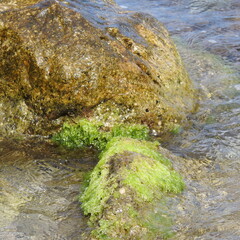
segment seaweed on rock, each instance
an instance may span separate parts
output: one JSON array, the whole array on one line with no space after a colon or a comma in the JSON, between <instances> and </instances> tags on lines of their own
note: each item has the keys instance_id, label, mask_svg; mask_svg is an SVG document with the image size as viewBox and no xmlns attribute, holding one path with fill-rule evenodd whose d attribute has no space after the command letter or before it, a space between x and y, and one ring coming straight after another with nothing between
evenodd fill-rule
<instances>
[{"instance_id":1,"label":"seaweed on rock","mask_svg":"<svg viewBox=\"0 0 240 240\"><path fill-rule=\"evenodd\" d=\"M91 233L91 239L123 239L154 239L153 232L143 216L143 212L150 208L157 199L161 199L166 193L180 193L184 188L184 183L182 178L172 167L171 161L162 155L158 150L159 142L146 141L149 137L149 129L141 125L117 125L113 127L108 131L104 131L101 124L88 121L84 119L77 124L73 125L65 124L60 132L53 137L53 140L66 146L71 147L79 147L92 145L102 150L99 156L99 161L90 175L89 183L80 197L81 205L85 215L89 215L91 224L95 228ZM162 231L159 228L158 233Z\"/></svg>"},{"instance_id":2,"label":"seaweed on rock","mask_svg":"<svg viewBox=\"0 0 240 240\"><path fill-rule=\"evenodd\" d=\"M61 145L71 148L93 146L99 149L105 148L104 147L109 140L110 136L109 133L100 131L101 123L91 122L85 119L81 119L78 123L74 124L71 124L65 123L62 128L61 131L55 134L52 139L53 141L58 143Z\"/></svg>"},{"instance_id":3,"label":"seaweed on rock","mask_svg":"<svg viewBox=\"0 0 240 240\"><path fill-rule=\"evenodd\" d=\"M117 124L109 131L105 131L101 130L103 124L99 122L86 120L87 119L81 119L78 123L74 124L65 123L62 128L58 133L54 134L52 140L64 146L71 148L82 147L93 146L101 150L105 148L106 145L112 138L121 136L122 137L130 137L135 139L139 139L146 140L149 136L149 129L146 125L132 124L131 125L125 124Z\"/></svg>"},{"instance_id":4,"label":"seaweed on rock","mask_svg":"<svg viewBox=\"0 0 240 240\"><path fill-rule=\"evenodd\" d=\"M172 169L170 161L160 154L156 143L140 140L128 138L116 137L111 140L107 145L104 151L101 153L99 162L92 172L89 184L80 198L85 215L90 215L90 222L97 228L91 233L98 239L120 239L124 236L124 239L148 239L151 230L146 227L147 224L141 216L141 212L147 206L151 206L156 199L160 199L165 193L180 193L184 188L184 182L180 175ZM131 235L137 227L138 231Z\"/></svg>"}]
</instances>

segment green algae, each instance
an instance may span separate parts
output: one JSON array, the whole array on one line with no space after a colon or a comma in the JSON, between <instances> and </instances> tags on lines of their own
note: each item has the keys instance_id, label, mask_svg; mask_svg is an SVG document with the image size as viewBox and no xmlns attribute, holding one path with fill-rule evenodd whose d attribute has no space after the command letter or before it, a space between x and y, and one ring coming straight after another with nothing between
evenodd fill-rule
<instances>
[{"instance_id":1,"label":"green algae","mask_svg":"<svg viewBox=\"0 0 240 240\"><path fill-rule=\"evenodd\" d=\"M179 174L173 170L171 161L159 152L159 143L149 141L149 128L143 125L133 124L117 124L109 128L98 122L83 119L75 124L65 124L61 130L53 136L53 141L70 148L79 147L93 146L101 150L98 163L90 174L86 178L84 189L80 197L81 206L85 215L89 215L89 223L94 229L91 233L91 239L123 239L152 239L154 234L167 235L161 230L152 230L152 227L147 223L151 220L145 220L143 212L150 208L156 200L160 200L164 196L169 193L178 194L184 189L184 184L183 180ZM168 227L169 220L165 222Z\"/></svg>"},{"instance_id":2,"label":"green algae","mask_svg":"<svg viewBox=\"0 0 240 240\"><path fill-rule=\"evenodd\" d=\"M111 176L110 167L110 161L113 156L123 153L127 151L137 153L137 154L133 162L129 163L132 167L127 166L121 174L123 183L129 186L136 191L136 192L143 201L149 201L153 199L154 189L157 187L159 191L178 193L182 191L184 187L184 184L181 177L176 172L171 169L171 162L157 151L157 143L153 142L141 141L128 138L122 138L118 137L112 139L107 145L104 151L101 153L99 162L91 174L90 184L81 198L82 202L84 202L82 206L86 213L96 214L100 213L107 199L109 198L108 193L112 194L115 187L117 186L114 182L114 176ZM124 164L123 162L118 164Z\"/></svg>"},{"instance_id":3,"label":"green algae","mask_svg":"<svg viewBox=\"0 0 240 240\"><path fill-rule=\"evenodd\" d=\"M141 200L146 201L152 201L159 193L166 192L178 193L182 191L184 187L183 181L182 180L178 173L169 169L169 168L160 162L159 161L155 161L151 159L140 156L131 165L131 170L126 169L125 178L123 181L126 185L128 185L135 190L138 196ZM158 189L156 194L156 189Z\"/></svg>"},{"instance_id":4,"label":"green algae","mask_svg":"<svg viewBox=\"0 0 240 240\"><path fill-rule=\"evenodd\" d=\"M150 204L157 199L161 199L162 196L167 193L180 193L184 188L184 182L180 175L172 169L171 162L161 155L157 150L157 143L153 142L144 141L128 138L114 137L107 145L105 149L100 156L100 160L92 172L89 184L80 198L84 214L90 215L90 222L97 227L92 233L99 239L120 239L118 235L125 231L129 233L133 227L140 226L141 231L148 231L144 225L139 214L139 209ZM112 235L114 231L117 235L113 238L107 237ZM129 206L133 207L129 214ZM121 211L115 209L118 205ZM117 216L114 212L118 212Z\"/></svg>"},{"instance_id":5,"label":"green algae","mask_svg":"<svg viewBox=\"0 0 240 240\"><path fill-rule=\"evenodd\" d=\"M130 124L132 125L126 124L118 124L113 127L111 131L111 135L112 137L116 137L121 136L128 137L136 139L142 139L142 140L150 138L149 137L149 130L146 126L138 124Z\"/></svg>"},{"instance_id":6,"label":"green algae","mask_svg":"<svg viewBox=\"0 0 240 240\"><path fill-rule=\"evenodd\" d=\"M172 227L174 223L173 218L169 210L169 203L167 200L167 198L163 198L162 200L145 209L144 210L141 214L143 226L149 230L148 238L146 238L147 240L152 239L156 239L156 235L160 235L162 240L163 239L168 239L174 237L175 233Z\"/></svg>"},{"instance_id":7,"label":"green algae","mask_svg":"<svg viewBox=\"0 0 240 240\"><path fill-rule=\"evenodd\" d=\"M123 139L120 137L115 137L106 145L106 149L101 154L99 164L101 161L101 159L108 159L114 155L118 153L121 153L125 151L135 152L143 155L153 159L162 163L167 166L171 166L171 162L166 158L158 152L158 148L159 144L158 142L142 141L133 141L133 139L129 138L125 138L124 141L120 141ZM121 144L118 143L121 142Z\"/></svg>"},{"instance_id":8,"label":"green algae","mask_svg":"<svg viewBox=\"0 0 240 240\"><path fill-rule=\"evenodd\" d=\"M102 149L106 144L109 140L109 134L100 131L101 123L91 122L85 119L81 119L77 124L71 124L65 123L62 128L60 132L56 133L52 138L53 141L56 142L61 145L71 148L76 148L80 147L93 146L97 148Z\"/></svg>"},{"instance_id":9,"label":"green algae","mask_svg":"<svg viewBox=\"0 0 240 240\"><path fill-rule=\"evenodd\" d=\"M103 124L99 122L93 121L92 122L86 119L81 119L77 124L71 124L65 123L60 131L54 135L53 134L52 140L57 143L66 147L73 148L93 146L101 150L105 148L106 145L112 138L120 136L123 137L130 137L136 139L148 139L149 135L149 131L148 127L144 125L134 124L116 124L111 130L107 131L102 130Z\"/></svg>"}]
</instances>

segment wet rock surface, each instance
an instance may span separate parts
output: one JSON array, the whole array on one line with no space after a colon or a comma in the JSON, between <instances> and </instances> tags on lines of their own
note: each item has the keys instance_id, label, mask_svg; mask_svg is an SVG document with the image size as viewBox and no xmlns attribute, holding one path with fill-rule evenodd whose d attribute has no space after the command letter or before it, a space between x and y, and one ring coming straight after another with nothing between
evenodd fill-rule
<instances>
[{"instance_id":1,"label":"wet rock surface","mask_svg":"<svg viewBox=\"0 0 240 240\"><path fill-rule=\"evenodd\" d=\"M89 184L80 196L81 206L85 215L90 216L89 223L94 226L94 230L91 232L91 236L85 239L132 239L136 240L141 239L157 239L161 237L165 238L166 234L170 234L169 230L169 221L163 218L161 222L162 226L154 227L154 209L156 202L162 202L164 197L182 192L185 185L180 175L172 169L171 161L159 152L158 143L127 138L116 137L109 141L105 149L100 155L100 159L90 176Z\"/></svg>"},{"instance_id":2,"label":"wet rock surface","mask_svg":"<svg viewBox=\"0 0 240 240\"><path fill-rule=\"evenodd\" d=\"M0 90L1 108L5 118L0 127L0 133L5 135L11 133L48 134L59 126L67 119L78 116L85 117L93 116L100 104L108 104L107 111L111 111L111 105L124 109L121 114L131 113L131 117L127 121L144 123L162 130L167 122L181 122L194 107L192 86L182 64L181 59L165 28L154 18L146 14L131 12L125 12L112 2L108 1L30 1L0 1ZM9 108L4 107L8 103Z\"/></svg>"}]
</instances>

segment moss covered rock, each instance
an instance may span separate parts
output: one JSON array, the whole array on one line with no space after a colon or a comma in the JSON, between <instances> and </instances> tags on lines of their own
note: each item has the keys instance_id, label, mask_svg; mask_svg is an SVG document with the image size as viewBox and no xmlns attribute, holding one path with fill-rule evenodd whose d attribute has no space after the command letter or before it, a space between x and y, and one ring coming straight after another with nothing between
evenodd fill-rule
<instances>
[{"instance_id":1,"label":"moss covered rock","mask_svg":"<svg viewBox=\"0 0 240 240\"><path fill-rule=\"evenodd\" d=\"M25 123L22 128L12 126L11 132L45 134L61 125L67 119L79 116L93 116L107 120L114 107L119 110L117 120L138 123L145 123L161 130L167 122L180 122L185 119L186 114L192 110L194 106L192 86L178 53L165 28L155 18L141 13L125 12L111 1L96 0L80 1L64 1L16 0L0 2L0 101L23 101L26 107L20 114L21 121ZM11 124L13 117L6 113L4 124ZM17 117L14 124L18 126L19 119ZM28 113L32 114L30 119Z\"/></svg>"},{"instance_id":2,"label":"moss covered rock","mask_svg":"<svg viewBox=\"0 0 240 240\"><path fill-rule=\"evenodd\" d=\"M82 203L82 208L85 214L90 216L90 221L96 229L91 232L91 238L102 239L154 239L162 234L162 228L157 231L153 231L148 224L149 219L144 218L144 211L152 206L154 201L159 200L165 193L180 193L184 187L184 183L180 175L173 170L170 161L158 152L158 143L135 140L137 139L114 137L107 145L105 149L100 156L100 160L91 175L89 185L85 190L80 199Z\"/></svg>"},{"instance_id":3,"label":"moss covered rock","mask_svg":"<svg viewBox=\"0 0 240 240\"><path fill-rule=\"evenodd\" d=\"M159 152L159 143L149 141L149 129L147 126L134 124L118 124L110 128L105 128L103 124L83 119L75 124L65 124L59 132L54 135L52 139L57 143L70 148L93 146L101 150L98 163L92 172L88 177L87 185L80 199L84 213L90 216L90 222L94 229L87 238L94 239L154 239L158 236L166 236L166 231L169 227L170 220L160 213L156 218L153 213L154 204L164 196L169 193L179 193L184 189L184 184L183 180L179 174L173 170L171 161ZM155 219L161 217L161 225L155 223Z\"/></svg>"},{"instance_id":4,"label":"moss covered rock","mask_svg":"<svg viewBox=\"0 0 240 240\"><path fill-rule=\"evenodd\" d=\"M117 124L110 129L103 129L104 124L100 122L90 121L86 119L82 119L77 122L79 123L73 124L65 123L60 131L53 135L52 140L57 143L66 147L73 148L94 146L100 150L103 150L106 146L106 145L112 138L117 137L129 137L135 139L145 140L149 138L149 129L147 126L136 124Z\"/></svg>"}]
</instances>

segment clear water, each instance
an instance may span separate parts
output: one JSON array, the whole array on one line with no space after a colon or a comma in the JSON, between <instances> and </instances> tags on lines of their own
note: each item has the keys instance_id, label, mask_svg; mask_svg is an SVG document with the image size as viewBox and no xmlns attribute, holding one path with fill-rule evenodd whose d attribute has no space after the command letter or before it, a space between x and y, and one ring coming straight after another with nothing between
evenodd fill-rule
<instances>
[{"instance_id":1,"label":"clear water","mask_svg":"<svg viewBox=\"0 0 240 240\"><path fill-rule=\"evenodd\" d=\"M148 13L154 16L164 23L173 36L180 36L183 41L190 47L191 46L195 47L199 46L208 51L220 55L224 58L229 59L234 63L239 64L240 58L240 4L239 0L203 0L201 1L195 0L133 0L129 1L125 0L117 0L117 2L123 9L139 11Z\"/></svg>"},{"instance_id":2,"label":"clear water","mask_svg":"<svg viewBox=\"0 0 240 240\"><path fill-rule=\"evenodd\" d=\"M175 165L184 176L187 184L187 188L183 195L173 199L169 199L169 207L166 211L175 218L172 229L175 233L174 239L194 239L235 240L240 239L240 130L240 4L239 0L177 0L117 0L124 10L144 11L153 15L165 24L174 39L187 67L189 73L200 93L200 102L198 112L189 118L189 126L178 135L159 140L163 145L176 154ZM87 222L80 209L77 198L83 182L84 173L92 169L97 161L96 152L90 149L84 150L69 151L59 148L39 139L21 140L4 140L0 140L0 239L13 240L17 239L46 240L50 239L59 240L73 240L81 239L81 233L88 231ZM161 210L156 208L156 222L155 227L161 226L157 219L162 218L157 215Z\"/></svg>"},{"instance_id":3,"label":"clear water","mask_svg":"<svg viewBox=\"0 0 240 240\"><path fill-rule=\"evenodd\" d=\"M93 168L97 162L97 154L92 149L69 151L59 148L38 139L32 139L28 140L4 140L0 142L0 240L30 239L32 240L53 239L60 240L71 239L75 240L80 239L81 233L88 230L87 221L81 212L78 198L80 189L83 183L84 174Z\"/></svg>"},{"instance_id":4,"label":"clear water","mask_svg":"<svg viewBox=\"0 0 240 240\"><path fill-rule=\"evenodd\" d=\"M200 92L200 102L198 112L189 118L190 124L188 128L183 130L181 134L170 139L161 140L163 145L183 158L179 164L182 172L185 176L188 188L182 196L172 204L172 210L176 216L174 228L176 232L174 239L218 239L240 239L240 105L240 0L205 0L201 1L193 0L168 1L162 0L118 0L117 2L126 10L144 11L153 15L165 24L175 41L191 77Z\"/></svg>"}]
</instances>

